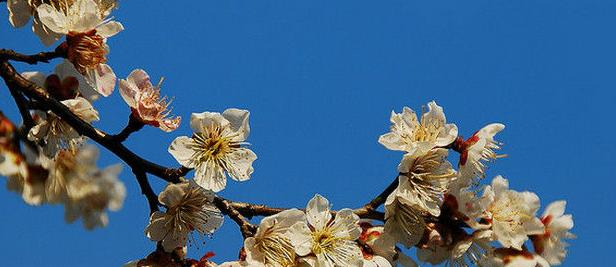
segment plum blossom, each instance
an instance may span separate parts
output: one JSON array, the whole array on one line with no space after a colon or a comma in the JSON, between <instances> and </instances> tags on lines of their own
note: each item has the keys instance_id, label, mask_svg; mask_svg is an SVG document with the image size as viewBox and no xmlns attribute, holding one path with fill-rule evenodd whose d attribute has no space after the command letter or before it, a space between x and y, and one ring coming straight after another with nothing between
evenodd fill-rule
<instances>
[{"instance_id":1,"label":"plum blossom","mask_svg":"<svg viewBox=\"0 0 616 267\"><path fill-rule=\"evenodd\" d=\"M544 258L552 265L561 265L567 253L566 249L568 245L563 239L572 239L576 236L569 232L574 226L572 215L568 214L564 214L566 203L566 201L557 201L550 204L546 207L542 216L541 217L541 221L545 227L544 233L531 236L531 238L535 252L539 254Z\"/></svg>"},{"instance_id":2,"label":"plum blossom","mask_svg":"<svg viewBox=\"0 0 616 267\"><path fill-rule=\"evenodd\" d=\"M493 178L492 184L485 187L481 202L485 211L484 218L491 223L494 236L505 248L513 248L521 251L523 243L528 239L528 235L544 234L544 227L541 221L534 216L540 205L538 196L530 192L519 192L509 189L508 181L500 176Z\"/></svg>"},{"instance_id":3,"label":"plum blossom","mask_svg":"<svg viewBox=\"0 0 616 267\"><path fill-rule=\"evenodd\" d=\"M337 212L333 219L328 200L317 194L308 203L306 209L306 217L307 221L302 221L291 226L289 234L296 253L300 256L307 256L313 254L315 258L304 260L310 266L362 266L363 261L362 253L356 242L361 233L361 229L358 224L359 218L349 209L343 209Z\"/></svg>"},{"instance_id":4,"label":"plum blossom","mask_svg":"<svg viewBox=\"0 0 616 267\"><path fill-rule=\"evenodd\" d=\"M49 46L59 39L62 36L52 31L43 24L38 16L36 8L44 2L52 6L58 10L65 10L70 5L76 1L72 0L48 0L44 1L38 0L7 0L7 8L9 12L9 21L13 27L18 28L25 26L27 24L31 17L33 18L32 27L33 32L38 36L45 46ZM95 0L101 12L101 17L106 17L116 5L116 0Z\"/></svg>"},{"instance_id":5,"label":"plum blossom","mask_svg":"<svg viewBox=\"0 0 616 267\"><path fill-rule=\"evenodd\" d=\"M492 230L483 230L475 231L470 234L463 230L464 229L431 229L429 235L429 239L426 244L417 249L417 256L420 261L426 262L434 265L446 262L445 266L463 266L476 265L479 260L485 253L485 251L491 248L490 243L492 234ZM438 231L449 232L444 236Z\"/></svg>"},{"instance_id":6,"label":"plum blossom","mask_svg":"<svg viewBox=\"0 0 616 267\"><path fill-rule=\"evenodd\" d=\"M550 266L548 262L540 256L532 253L525 250L518 250L510 248L497 248L486 254L478 261L478 266L497 267L548 267Z\"/></svg>"},{"instance_id":7,"label":"plum blossom","mask_svg":"<svg viewBox=\"0 0 616 267\"><path fill-rule=\"evenodd\" d=\"M37 142L42 145L44 154L48 157L54 157L58 151L64 149L75 150L84 142L84 138L67 123L50 111L46 113L41 113L35 126L28 132L28 139L32 141ZM99 120L98 112L94 108L84 97L76 97L78 98L60 101L77 116L88 123Z\"/></svg>"},{"instance_id":8,"label":"plum blossom","mask_svg":"<svg viewBox=\"0 0 616 267\"><path fill-rule=\"evenodd\" d=\"M484 127L460 144L460 150L459 171L460 175L458 181L455 181L462 187L470 185L474 178L478 177L483 178L485 174L486 165L483 163L492 160L503 156L496 154L495 150L498 150L502 144L494 140L494 136L505 128L504 124L497 123L493 123Z\"/></svg>"},{"instance_id":9,"label":"plum blossom","mask_svg":"<svg viewBox=\"0 0 616 267\"><path fill-rule=\"evenodd\" d=\"M160 87L163 80L162 78L157 86L153 86L148 75L144 70L136 69L130 73L126 80L121 79L119 86L120 92L125 102L130 106L133 116L137 118L144 123L152 126L157 127L166 132L170 132L174 130L179 126L181 118L177 117L172 118L168 117L170 112L168 108L171 102L165 97L160 97Z\"/></svg>"},{"instance_id":10,"label":"plum blossom","mask_svg":"<svg viewBox=\"0 0 616 267\"><path fill-rule=\"evenodd\" d=\"M73 63L75 67L81 74L85 76L88 83L103 96L107 96L111 94L115 86L116 77L111 68L106 63L109 49L106 43L106 38L113 36L124 29L121 23L105 18L105 14L94 0L75 0L70 6L68 5L58 8L49 4L42 4L37 7L36 10L41 21L48 29L57 34L66 35L66 48L68 60Z\"/></svg>"},{"instance_id":11,"label":"plum blossom","mask_svg":"<svg viewBox=\"0 0 616 267\"><path fill-rule=\"evenodd\" d=\"M256 154L243 146L250 131L248 122L249 114L248 110L232 109L227 109L222 114L214 112L193 113L191 116L190 125L194 133L192 137L180 136L173 141L169 148L171 155L183 166L196 169L194 179L196 183L206 189L218 192L226 187L226 177L225 172L233 179L239 181L247 181L253 172L252 162L257 158Z\"/></svg>"},{"instance_id":12,"label":"plum blossom","mask_svg":"<svg viewBox=\"0 0 616 267\"><path fill-rule=\"evenodd\" d=\"M380 136L378 141L388 149L402 151L413 154L417 151L420 153L424 153L433 148L446 146L452 143L456 139L458 132L456 124L447 124L443 109L433 101L428 103L428 112L423 114L419 122L414 111L407 107L404 107L402 113L395 113L393 110L390 119L392 125L389 132Z\"/></svg>"},{"instance_id":13,"label":"plum blossom","mask_svg":"<svg viewBox=\"0 0 616 267\"><path fill-rule=\"evenodd\" d=\"M12 177L13 176L27 176L27 165L24 156L20 153L18 144L16 141L16 128L0 111L0 176Z\"/></svg>"},{"instance_id":14,"label":"plum blossom","mask_svg":"<svg viewBox=\"0 0 616 267\"><path fill-rule=\"evenodd\" d=\"M408 178L399 175L399 185L387 198L385 204L385 223L384 228L386 233L390 236L395 237L396 243L400 243L409 248L415 245L419 242L423 235L425 227L425 222L422 216L423 211L419 209L415 203L411 202L406 196L406 192L401 188L404 188Z\"/></svg>"},{"instance_id":15,"label":"plum blossom","mask_svg":"<svg viewBox=\"0 0 616 267\"><path fill-rule=\"evenodd\" d=\"M145 231L146 236L154 241L162 241L162 245L166 252L170 252L179 247L185 246L189 236L194 230L200 236L213 233L223 223L223 217L221 213L212 203L214 195L211 191L207 191L191 182L184 182L177 184L170 184L159 194L159 201L168 208L164 212L156 211L150 217L150 222Z\"/></svg>"},{"instance_id":16,"label":"plum blossom","mask_svg":"<svg viewBox=\"0 0 616 267\"><path fill-rule=\"evenodd\" d=\"M25 72L21 73L22 76L39 86L43 88L53 96L56 100L63 100L72 99L80 96L85 98L91 102L96 100L99 98L100 94L87 84L84 78L67 59L56 66L53 74L47 75L41 72Z\"/></svg>"},{"instance_id":17,"label":"plum blossom","mask_svg":"<svg viewBox=\"0 0 616 267\"><path fill-rule=\"evenodd\" d=\"M420 210L426 211L434 216L439 216L440 212L440 207L443 197L443 193L447 190L447 185L451 179L456 177L456 173L447 159L448 150L440 148L430 150L423 154L416 153L412 154L406 153L398 167L398 171L400 172L399 183L397 194L416 206Z\"/></svg>"},{"instance_id":18,"label":"plum blossom","mask_svg":"<svg viewBox=\"0 0 616 267\"><path fill-rule=\"evenodd\" d=\"M244 247L246 254L246 262L251 266L265 266L284 267L293 265L295 262L296 255L288 233L290 227L299 222L303 222L307 219L305 213L296 209L290 209L268 217L264 218L257 229L255 236L247 238L244 242Z\"/></svg>"}]
</instances>

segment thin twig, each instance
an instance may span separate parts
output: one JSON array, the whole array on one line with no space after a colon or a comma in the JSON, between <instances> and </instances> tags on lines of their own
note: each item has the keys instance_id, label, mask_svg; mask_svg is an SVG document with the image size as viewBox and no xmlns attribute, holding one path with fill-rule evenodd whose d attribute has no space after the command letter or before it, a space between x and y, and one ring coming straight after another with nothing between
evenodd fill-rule
<instances>
[{"instance_id":1,"label":"thin twig","mask_svg":"<svg viewBox=\"0 0 616 267\"><path fill-rule=\"evenodd\" d=\"M6 49L0 49L0 61L5 60L9 60L23 62L30 64L36 64L40 62L47 63L51 60L57 58L65 57L65 53L60 50L62 49L57 49L52 52L41 52L36 54L30 55L26 55L18 53L12 50Z\"/></svg>"},{"instance_id":2,"label":"thin twig","mask_svg":"<svg viewBox=\"0 0 616 267\"><path fill-rule=\"evenodd\" d=\"M243 238L245 239L254 235L256 227L249 222L239 211L235 209L231 203L227 200L223 198L216 196L213 201L217 208L224 214L230 217L240 228Z\"/></svg>"},{"instance_id":3,"label":"thin twig","mask_svg":"<svg viewBox=\"0 0 616 267\"><path fill-rule=\"evenodd\" d=\"M142 170L138 167L132 167L132 170L138 182L141 189L142 194L145 196L148 201L149 206L150 210L150 214L155 213L153 212L159 211L159 203L157 195L153 190L147 178L146 172Z\"/></svg>"},{"instance_id":4,"label":"thin twig","mask_svg":"<svg viewBox=\"0 0 616 267\"><path fill-rule=\"evenodd\" d=\"M33 119L28 109L28 102L26 98L19 92L13 88L9 87L9 90L14 100L17 105L19 112L22 118L23 123L26 128L28 132L35 124Z\"/></svg>"},{"instance_id":5,"label":"thin twig","mask_svg":"<svg viewBox=\"0 0 616 267\"><path fill-rule=\"evenodd\" d=\"M144 123L139 119L134 116L132 112L130 116L129 115L129 120L126 127L119 133L115 135L111 136L111 138L115 141L120 143L125 141L130 135L131 134L138 131L144 127Z\"/></svg>"}]
</instances>

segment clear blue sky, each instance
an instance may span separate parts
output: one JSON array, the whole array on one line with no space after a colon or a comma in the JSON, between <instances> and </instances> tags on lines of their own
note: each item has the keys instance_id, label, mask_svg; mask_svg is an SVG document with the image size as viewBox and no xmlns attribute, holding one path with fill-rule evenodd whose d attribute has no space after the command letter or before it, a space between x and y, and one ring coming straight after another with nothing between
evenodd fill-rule
<instances>
[{"instance_id":1,"label":"clear blue sky","mask_svg":"<svg viewBox=\"0 0 616 267\"><path fill-rule=\"evenodd\" d=\"M433 99L445 108L448 120L455 122L465 137L489 122L503 122L508 126L500 137L509 156L493 165L489 176L501 174L510 179L512 188L537 192L544 206L553 200L567 199L567 211L574 214L576 239L564 266L601 265L614 250L615 193L614 152L616 85L616 34L616 1L537 0L413 1L352 1L181 1L123 1L114 15L127 29L110 40L110 63L119 77L126 77L133 68L143 68L155 79L166 77L162 92L175 97L175 112L186 119L179 130L169 135L150 127L131 137L127 145L148 159L167 165L177 165L166 149L175 136L191 134L187 122L191 112L220 111L232 106L251 110L251 147L258 155L252 180L244 183L231 182L222 194L228 198L280 206L303 207L317 191L327 197L337 208L358 207L392 181L401 154L387 150L377 143L378 136L387 131L389 112L407 105L416 109ZM121 177L129 191L123 210L110 214L110 226L87 233L80 224L65 225L62 206L29 207L15 193L0 190L3 211L0 227L2 266L115 266L146 255L154 246L143 234L149 210L134 178L126 167ZM0 9L0 46L28 53L46 50L28 28L13 31L8 22L4 3ZM230 219L205 246L191 251L216 251L218 261L235 258L242 238ZM113 96L95 103L103 118L96 126L113 133L125 125L128 110L117 91ZM0 87L0 110L19 118L3 83ZM103 152L102 166L119 161ZM19 65L21 71L38 68ZM157 189L164 185L152 178Z\"/></svg>"}]
</instances>

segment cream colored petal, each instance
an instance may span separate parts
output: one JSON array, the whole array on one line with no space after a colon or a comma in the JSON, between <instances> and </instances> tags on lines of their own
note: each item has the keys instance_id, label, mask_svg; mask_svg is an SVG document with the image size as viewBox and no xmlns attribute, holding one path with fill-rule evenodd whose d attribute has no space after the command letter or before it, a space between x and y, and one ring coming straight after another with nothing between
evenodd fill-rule
<instances>
[{"instance_id":1,"label":"cream colored petal","mask_svg":"<svg viewBox=\"0 0 616 267\"><path fill-rule=\"evenodd\" d=\"M334 219L333 225L331 226L335 231L334 235L352 240L358 239L361 233L361 228L358 224L359 219L357 215L355 215L351 209L341 209L336 215Z\"/></svg>"},{"instance_id":2,"label":"cream colored petal","mask_svg":"<svg viewBox=\"0 0 616 267\"><path fill-rule=\"evenodd\" d=\"M182 165L188 168L195 168L195 158L194 160L195 151L193 148L194 144L194 140L192 138L185 136L180 136L175 139L168 148L168 152Z\"/></svg>"},{"instance_id":3,"label":"cream colored petal","mask_svg":"<svg viewBox=\"0 0 616 267\"><path fill-rule=\"evenodd\" d=\"M222 167L209 161L207 163L197 166L195 171L195 175L194 179L197 184L205 189L210 190L216 192L223 190L226 186L227 180L224 171Z\"/></svg>"},{"instance_id":4,"label":"cream colored petal","mask_svg":"<svg viewBox=\"0 0 616 267\"><path fill-rule=\"evenodd\" d=\"M228 120L223 117L220 113L212 112L205 112L201 113L191 113L190 123L191 129L196 133L200 133L209 127L216 127L227 128L230 124Z\"/></svg>"},{"instance_id":5,"label":"cream colored petal","mask_svg":"<svg viewBox=\"0 0 616 267\"><path fill-rule=\"evenodd\" d=\"M71 24L69 26L71 31L82 32L86 32L90 30L94 29L102 22L101 13L98 4L93 0L78 0L69 8L77 11L71 14L70 20Z\"/></svg>"},{"instance_id":6,"label":"cream colored petal","mask_svg":"<svg viewBox=\"0 0 616 267\"><path fill-rule=\"evenodd\" d=\"M36 14L35 16L32 25L32 31L38 36L41 41L45 46L49 46L51 45L61 38L62 35L54 32L48 28L44 26L44 25L40 20Z\"/></svg>"},{"instance_id":7,"label":"cream colored petal","mask_svg":"<svg viewBox=\"0 0 616 267\"><path fill-rule=\"evenodd\" d=\"M104 38L108 38L113 36L125 29L121 23L114 21L110 21L108 22L103 24L97 27L96 30L97 34Z\"/></svg>"},{"instance_id":8,"label":"cream colored petal","mask_svg":"<svg viewBox=\"0 0 616 267\"><path fill-rule=\"evenodd\" d=\"M249 122L249 115L250 115L249 111L234 108L230 108L223 112L222 116L229 121L231 129L238 134L233 140L238 142L245 141L249 135L250 131Z\"/></svg>"},{"instance_id":9,"label":"cream colored petal","mask_svg":"<svg viewBox=\"0 0 616 267\"><path fill-rule=\"evenodd\" d=\"M88 76L95 78L92 84L96 85L93 87L97 92L106 97L112 94L115 88L116 78L115 74L109 65L105 64L99 64L96 69L91 73L94 73Z\"/></svg>"},{"instance_id":10,"label":"cream colored petal","mask_svg":"<svg viewBox=\"0 0 616 267\"><path fill-rule=\"evenodd\" d=\"M306 215L308 223L315 229L323 229L331 219L332 215L331 216L330 210L329 201L321 195L317 194L308 202L306 209Z\"/></svg>"},{"instance_id":11,"label":"cream colored petal","mask_svg":"<svg viewBox=\"0 0 616 267\"><path fill-rule=\"evenodd\" d=\"M566 205L566 201L562 200L558 201L556 201L549 204L545 209L542 217L552 216L554 218L564 215Z\"/></svg>"},{"instance_id":12,"label":"cream colored petal","mask_svg":"<svg viewBox=\"0 0 616 267\"><path fill-rule=\"evenodd\" d=\"M46 78L47 77L44 73L36 71L34 72L25 72L21 73L21 77L22 76L28 80L41 87L44 87Z\"/></svg>"},{"instance_id":13,"label":"cream colored petal","mask_svg":"<svg viewBox=\"0 0 616 267\"><path fill-rule=\"evenodd\" d=\"M290 227L288 234L289 238L291 242L294 247L296 253L301 256L305 256L311 253L311 245L312 241L311 232L305 222L298 222Z\"/></svg>"},{"instance_id":14,"label":"cream colored petal","mask_svg":"<svg viewBox=\"0 0 616 267\"><path fill-rule=\"evenodd\" d=\"M40 20L44 25L52 31L59 34L67 34L69 30L68 19L64 13L58 11L52 6L48 4L42 4L37 7L37 13Z\"/></svg>"},{"instance_id":15,"label":"cream colored petal","mask_svg":"<svg viewBox=\"0 0 616 267\"><path fill-rule=\"evenodd\" d=\"M186 193L187 183L182 183L178 184L168 184L166 188L161 192L158 198L160 202L168 207L174 207L181 203L181 201Z\"/></svg>"},{"instance_id":16,"label":"cream colored petal","mask_svg":"<svg viewBox=\"0 0 616 267\"><path fill-rule=\"evenodd\" d=\"M139 93L138 88L126 80L122 79L119 82L119 90L120 94L129 107L136 109L138 106L137 100L138 96Z\"/></svg>"},{"instance_id":17,"label":"cream colored petal","mask_svg":"<svg viewBox=\"0 0 616 267\"><path fill-rule=\"evenodd\" d=\"M245 148L239 148L235 149L226 156L225 163L225 167L231 178L237 181L245 181L249 179L254 170L252 166L253 161L257 159L256 154L250 150Z\"/></svg>"},{"instance_id":18,"label":"cream colored petal","mask_svg":"<svg viewBox=\"0 0 616 267\"><path fill-rule=\"evenodd\" d=\"M167 228L166 223L165 216L163 212L154 212L150 217L150 222L144 231L145 235L150 239L154 241L159 241L163 239L167 234L170 229Z\"/></svg>"}]
</instances>

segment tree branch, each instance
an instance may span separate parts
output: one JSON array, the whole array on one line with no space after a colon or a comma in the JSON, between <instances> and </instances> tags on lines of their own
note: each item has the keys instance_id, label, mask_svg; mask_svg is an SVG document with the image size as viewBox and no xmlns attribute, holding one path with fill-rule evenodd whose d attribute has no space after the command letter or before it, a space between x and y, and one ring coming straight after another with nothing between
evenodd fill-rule
<instances>
[{"instance_id":1,"label":"tree branch","mask_svg":"<svg viewBox=\"0 0 616 267\"><path fill-rule=\"evenodd\" d=\"M138 131L143 128L145 124L139 119L134 116L132 112L129 116L129 120L126 127L119 133L115 135L111 136L111 138L115 141L120 143L125 141L130 135L131 134Z\"/></svg>"},{"instance_id":2,"label":"tree branch","mask_svg":"<svg viewBox=\"0 0 616 267\"><path fill-rule=\"evenodd\" d=\"M57 58L65 57L65 53L60 50L62 49L57 49L52 52L41 52L36 54L30 55L26 55L18 53L13 50L5 49L0 49L0 61L10 60L28 63L29 64L36 64L40 62L47 63L51 60Z\"/></svg>"},{"instance_id":3,"label":"tree branch","mask_svg":"<svg viewBox=\"0 0 616 267\"><path fill-rule=\"evenodd\" d=\"M223 198L216 196L213 201L217 208L224 214L230 217L230 218L237 223L240 228L240 230L244 239L253 236L256 230L256 227L248 222L248 221L239 211L235 209L231 202Z\"/></svg>"},{"instance_id":4,"label":"tree branch","mask_svg":"<svg viewBox=\"0 0 616 267\"><path fill-rule=\"evenodd\" d=\"M23 123L26 128L28 132L35 124L33 119L28 109L28 102L26 98L19 92L16 90L12 88L7 84L7 86L18 108L20 114L22 118Z\"/></svg>"},{"instance_id":5,"label":"tree branch","mask_svg":"<svg viewBox=\"0 0 616 267\"><path fill-rule=\"evenodd\" d=\"M155 213L153 212L159 211L159 203L157 194L153 190L147 178L146 172L142 170L138 167L132 167L132 170L138 182L141 189L142 194L145 196L148 201L149 206L150 210L150 214Z\"/></svg>"}]
</instances>

